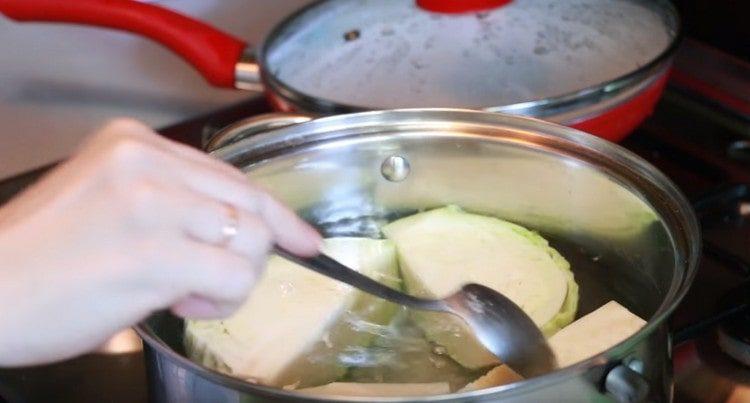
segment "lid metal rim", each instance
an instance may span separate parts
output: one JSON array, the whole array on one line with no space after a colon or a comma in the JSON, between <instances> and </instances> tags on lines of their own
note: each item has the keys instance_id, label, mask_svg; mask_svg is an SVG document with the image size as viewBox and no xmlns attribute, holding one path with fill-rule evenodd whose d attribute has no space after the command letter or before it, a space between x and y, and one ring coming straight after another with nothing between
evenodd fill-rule
<instances>
[{"instance_id":1,"label":"lid metal rim","mask_svg":"<svg viewBox=\"0 0 750 403\"><path fill-rule=\"evenodd\" d=\"M681 20L675 7L668 0L658 0L666 24L671 21L675 27L670 27L675 33L668 47L652 60L635 70L605 82L572 92L551 97L504 105L477 107L471 109L501 112L537 117L548 117L576 107L584 107L615 96L631 87L635 86L654 75L670 64L683 36ZM266 56L270 47L286 28L304 13L329 0L317 0L300 9L283 20L271 31L257 53L257 61L261 68L261 74L264 85L293 105L300 107L306 112L321 113L343 113L360 112L380 108L346 104L306 94L285 83L269 70Z\"/></svg>"}]
</instances>

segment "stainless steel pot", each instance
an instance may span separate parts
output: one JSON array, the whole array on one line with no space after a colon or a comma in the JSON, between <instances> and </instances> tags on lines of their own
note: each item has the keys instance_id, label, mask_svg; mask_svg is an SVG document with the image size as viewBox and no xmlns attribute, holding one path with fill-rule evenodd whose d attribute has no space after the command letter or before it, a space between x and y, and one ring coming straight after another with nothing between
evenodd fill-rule
<instances>
[{"instance_id":1,"label":"stainless steel pot","mask_svg":"<svg viewBox=\"0 0 750 403\"><path fill-rule=\"evenodd\" d=\"M536 117L570 126L615 141L622 139L648 116L662 93L680 36L678 13L668 0L485 0L481 1L425 0L330 0L313 2L278 25L258 47L201 23L152 4L131 0L82 0L63 2L56 0L4 0L0 2L0 12L18 21L70 22L130 31L159 42L192 64L214 86L265 91L270 103L279 110L321 114L345 113L374 109L429 107L454 107L478 109Z\"/></svg>"},{"instance_id":2,"label":"stainless steel pot","mask_svg":"<svg viewBox=\"0 0 750 403\"><path fill-rule=\"evenodd\" d=\"M666 319L689 288L699 256L700 231L689 204L675 186L651 165L616 145L578 131L542 121L494 113L441 109L423 109L357 113L313 120L297 115L269 115L252 118L224 129L208 143L213 155L243 169L254 180L261 183L328 235L379 236L379 227L394 217L427 208L456 204L469 210L502 217L542 232L570 261L581 290L580 316L613 299L649 321L647 326L622 343L579 364L515 384L468 393L415 399L381 399L377 401L525 401L671 401L671 358ZM182 353L182 321L166 313L156 314L137 327L146 344L151 392L155 401L204 402L316 401L295 393L251 384L211 371L187 360ZM325 397L324 401L348 401L341 398Z\"/></svg>"}]
</instances>

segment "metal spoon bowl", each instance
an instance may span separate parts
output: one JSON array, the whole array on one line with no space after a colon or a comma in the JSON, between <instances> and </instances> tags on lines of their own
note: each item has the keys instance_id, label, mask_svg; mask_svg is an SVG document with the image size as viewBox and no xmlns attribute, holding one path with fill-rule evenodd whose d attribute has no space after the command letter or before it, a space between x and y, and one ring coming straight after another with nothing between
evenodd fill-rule
<instances>
[{"instance_id":1,"label":"metal spoon bowl","mask_svg":"<svg viewBox=\"0 0 750 403\"><path fill-rule=\"evenodd\" d=\"M455 293L443 299L431 300L408 295L384 285L344 265L324 254L309 258L300 257L276 247L275 253L302 266L371 294L401 305L422 310L450 313L459 317L470 327L477 338L485 348L523 377L528 378L548 373L556 368L556 360L542 333L524 311L508 298L490 288L477 284L467 284Z\"/></svg>"}]
</instances>

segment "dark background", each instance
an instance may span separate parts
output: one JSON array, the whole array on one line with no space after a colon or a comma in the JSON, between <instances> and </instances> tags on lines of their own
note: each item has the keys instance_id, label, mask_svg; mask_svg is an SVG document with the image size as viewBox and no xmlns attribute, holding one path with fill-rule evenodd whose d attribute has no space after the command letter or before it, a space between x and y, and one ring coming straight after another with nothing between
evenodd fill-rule
<instances>
[{"instance_id":1,"label":"dark background","mask_svg":"<svg viewBox=\"0 0 750 403\"><path fill-rule=\"evenodd\" d=\"M686 36L702 41L750 62L750 0L672 0L680 12Z\"/></svg>"}]
</instances>

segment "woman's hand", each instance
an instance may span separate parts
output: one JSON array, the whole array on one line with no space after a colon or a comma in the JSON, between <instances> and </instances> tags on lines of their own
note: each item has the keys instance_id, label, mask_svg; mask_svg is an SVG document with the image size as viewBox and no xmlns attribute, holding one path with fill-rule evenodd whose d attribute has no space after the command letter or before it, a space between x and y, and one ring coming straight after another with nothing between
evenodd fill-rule
<instances>
[{"instance_id":1,"label":"woman's hand","mask_svg":"<svg viewBox=\"0 0 750 403\"><path fill-rule=\"evenodd\" d=\"M112 335L146 317L154 310L169 307L177 315L196 318L212 318L230 315L243 301L263 271L269 248L275 243L301 256L316 254L321 240L317 233L282 205L250 182L241 172L202 153L159 137L144 125L130 120L117 120L92 137L76 155L0 210L0 366L27 365L63 359L94 349ZM226 237L233 218L237 221L237 235Z\"/></svg>"}]
</instances>

